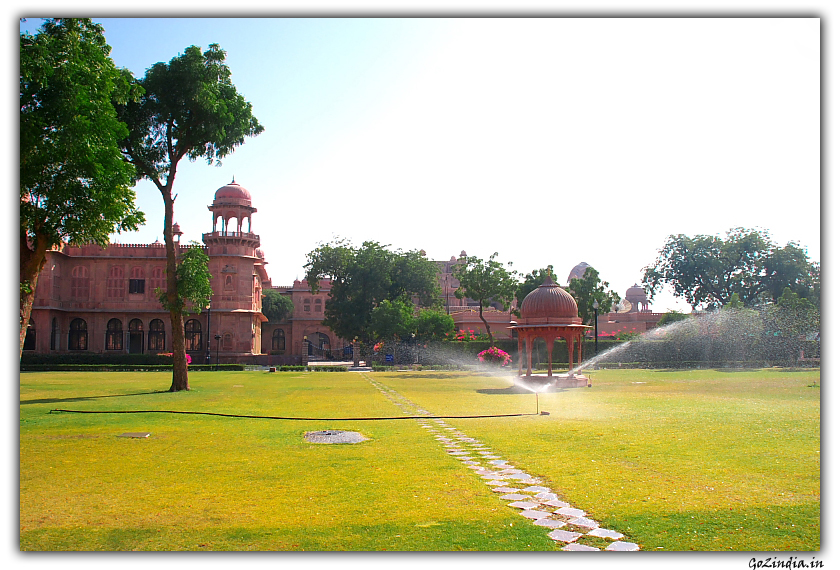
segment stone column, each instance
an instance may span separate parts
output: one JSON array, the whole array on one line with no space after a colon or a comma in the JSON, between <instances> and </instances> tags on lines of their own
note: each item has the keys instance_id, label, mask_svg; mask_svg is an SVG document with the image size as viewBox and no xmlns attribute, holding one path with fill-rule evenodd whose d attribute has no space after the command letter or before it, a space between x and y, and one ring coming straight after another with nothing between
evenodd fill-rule
<instances>
[{"instance_id":1,"label":"stone column","mask_svg":"<svg viewBox=\"0 0 840 570\"><path fill-rule=\"evenodd\" d=\"M302 365L307 366L308 364L308 359L309 345L308 338L304 335L302 343Z\"/></svg>"},{"instance_id":2,"label":"stone column","mask_svg":"<svg viewBox=\"0 0 840 570\"><path fill-rule=\"evenodd\" d=\"M353 367L359 367L360 359L360 349L358 341L354 339L352 344L353 356Z\"/></svg>"}]
</instances>

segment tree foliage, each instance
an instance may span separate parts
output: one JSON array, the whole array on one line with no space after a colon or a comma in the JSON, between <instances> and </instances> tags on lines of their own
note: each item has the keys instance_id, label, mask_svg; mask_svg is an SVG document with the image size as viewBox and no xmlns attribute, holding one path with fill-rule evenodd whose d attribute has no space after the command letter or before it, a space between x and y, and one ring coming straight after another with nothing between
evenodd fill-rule
<instances>
[{"instance_id":1,"label":"tree foliage","mask_svg":"<svg viewBox=\"0 0 840 570\"><path fill-rule=\"evenodd\" d=\"M324 309L324 322L338 337L350 340L357 338L365 344L376 339L372 325L373 311L385 301L407 303L415 301L422 307L428 307L438 302L439 291L436 266L425 258L419 251L391 251L377 242L367 241L357 248L346 240L339 239L321 245L307 255L306 278L313 293L319 289L321 279L331 279L331 291Z\"/></svg>"},{"instance_id":2,"label":"tree foliage","mask_svg":"<svg viewBox=\"0 0 840 570\"><path fill-rule=\"evenodd\" d=\"M210 283L211 275L208 268L209 264L209 257L200 245L194 242L191 247L184 250L179 256L176 271L178 294L175 301L178 304L174 307L169 305L170 301L166 291L159 288L154 291L165 310L176 309L184 313L199 313L209 304L212 291Z\"/></svg>"},{"instance_id":3,"label":"tree foliage","mask_svg":"<svg viewBox=\"0 0 840 570\"><path fill-rule=\"evenodd\" d=\"M764 230L733 228L725 237L702 235L692 237L682 234L670 236L655 262L644 269L645 288L652 298L665 284L672 286L677 295L682 297L694 308L701 306L711 309L726 306L736 292L742 304L748 307L776 301L782 294L786 287L819 305L820 279L820 264L809 261L807 254L797 243L789 243L784 247L777 246Z\"/></svg>"},{"instance_id":4,"label":"tree foliage","mask_svg":"<svg viewBox=\"0 0 840 570\"><path fill-rule=\"evenodd\" d=\"M676 322L679 322L692 317L691 315L674 310L670 310L662 315L662 316L657 323L657 327L664 327Z\"/></svg>"},{"instance_id":5,"label":"tree foliage","mask_svg":"<svg viewBox=\"0 0 840 570\"><path fill-rule=\"evenodd\" d=\"M572 278L569 284L569 293L574 297L578 307L578 314L584 324L593 324L595 311L593 304L597 300L600 313L603 314L610 311L614 305L620 302L621 298L617 293L609 289L609 283L600 279L598 271L591 267L587 267L581 279Z\"/></svg>"},{"instance_id":6,"label":"tree foliage","mask_svg":"<svg viewBox=\"0 0 840 570\"><path fill-rule=\"evenodd\" d=\"M494 341L490 327L483 313L483 309L494 303L500 304L505 311L509 309L515 297L518 284L518 274L514 271L506 269L504 264L495 260L499 253L495 252L487 261L474 256L466 257L464 263L453 266L453 275L459 282L459 286L455 293L456 297L460 299L467 297L479 303L479 315L484 324L492 346L495 346Z\"/></svg>"},{"instance_id":7,"label":"tree foliage","mask_svg":"<svg viewBox=\"0 0 840 570\"><path fill-rule=\"evenodd\" d=\"M294 304L290 297L279 292L273 289L267 289L263 291L262 306L262 313L270 322L275 323L281 322L293 314L294 308Z\"/></svg>"},{"instance_id":8,"label":"tree foliage","mask_svg":"<svg viewBox=\"0 0 840 570\"><path fill-rule=\"evenodd\" d=\"M110 49L105 40L103 28L89 19L50 19L33 35L26 33L20 35L20 222L21 350L39 272L43 269L46 251L64 243L81 244L87 243L108 244L110 233L137 229L144 221L144 214L135 208L134 168L123 161L117 141L127 134L126 126L118 119L112 100L126 102L133 94L125 73L118 70L109 56Z\"/></svg>"},{"instance_id":9,"label":"tree foliage","mask_svg":"<svg viewBox=\"0 0 840 570\"><path fill-rule=\"evenodd\" d=\"M395 340L404 341L409 340L416 331L416 320L414 316L414 308L413 304L402 299L391 300L385 299L372 310L370 330L374 338L384 340Z\"/></svg>"},{"instance_id":10,"label":"tree foliage","mask_svg":"<svg viewBox=\"0 0 840 570\"><path fill-rule=\"evenodd\" d=\"M547 268L536 269L524 275L524 279L517 287L516 297L518 306L521 306L524 299L527 295L541 286L545 281L547 277L551 277L552 281L557 282L557 278L552 265L548 265Z\"/></svg>"},{"instance_id":11,"label":"tree foliage","mask_svg":"<svg viewBox=\"0 0 840 570\"><path fill-rule=\"evenodd\" d=\"M217 163L244 143L245 137L256 136L264 130L252 113L252 106L237 91L231 80L231 73L225 62L226 54L218 44L212 44L203 53L197 46L191 46L167 63L160 62L153 65L137 83L143 93L139 99L117 106L119 117L128 125L128 134L119 142L124 158L136 168L138 178L149 179L158 189L164 202L164 236L167 258L166 305L169 309L173 335L173 382L170 391L189 390L183 327L183 317L176 268L176 252L173 238L174 204L173 188L179 162L185 157L191 160L204 159L210 164Z\"/></svg>"},{"instance_id":12,"label":"tree foliage","mask_svg":"<svg viewBox=\"0 0 840 570\"><path fill-rule=\"evenodd\" d=\"M417 315L416 320L417 338L424 341L443 340L447 334L453 332L455 328L455 323L452 317L439 309L433 308L431 309L420 309Z\"/></svg>"}]
</instances>

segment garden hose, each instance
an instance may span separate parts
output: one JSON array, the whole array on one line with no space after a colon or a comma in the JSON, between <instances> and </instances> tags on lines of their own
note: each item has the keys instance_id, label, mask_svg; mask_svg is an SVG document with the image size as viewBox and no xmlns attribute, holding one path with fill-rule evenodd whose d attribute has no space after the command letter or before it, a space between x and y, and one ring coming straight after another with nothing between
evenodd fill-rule
<instances>
[{"instance_id":1,"label":"garden hose","mask_svg":"<svg viewBox=\"0 0 840 570\"><path fill-rule=\"evenodd\" d=\"M211 412L187 411L159 410L136 410L102 411L58 409L52 409L49 413L57 412L89 414L122 414L155 413L196 415L203 415L238 418L284 420L311 421L363 421L386 420L421 419L460 419L514 417L542 415L549 415L549 412L506 414L472 415L462 416L433 416L429 415L417 416L369 417L330 418L308 417L291 417L230 414Z\"/></svg>"}]
</instances>

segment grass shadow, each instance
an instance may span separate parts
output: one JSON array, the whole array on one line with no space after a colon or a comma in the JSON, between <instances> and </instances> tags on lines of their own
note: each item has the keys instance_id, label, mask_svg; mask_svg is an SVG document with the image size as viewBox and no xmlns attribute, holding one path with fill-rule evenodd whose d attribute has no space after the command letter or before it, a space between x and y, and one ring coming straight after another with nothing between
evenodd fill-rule
<instances>
[{"instance_id":1,"label":"grass shadow","mask_svg":"<svg viewBox=\"0 0 840 570\"><path fill-rule=\"evenodd\" d=\"M46 404L64 402L74 402L96 400L106 398L124 397L129 396L150 395L154 394L171 393L167 390L159 390L155 391L126 394L115 394L95 396L60 398L48 398L28 400L21 400L19 405L42 404Z\"/></svg>"}]
</instances>

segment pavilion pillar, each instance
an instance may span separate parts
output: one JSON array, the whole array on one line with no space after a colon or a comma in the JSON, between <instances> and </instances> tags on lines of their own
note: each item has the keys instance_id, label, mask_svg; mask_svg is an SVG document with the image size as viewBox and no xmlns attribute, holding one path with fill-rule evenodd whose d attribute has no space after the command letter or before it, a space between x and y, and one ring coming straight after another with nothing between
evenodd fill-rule
<instances>
[{"instance_id":1,"label":"pavilion pillar","mask_svg":"<svg viewBox=\"0 0 840 570\"><path fill-rule=\"evenodd\" d=\"M522 334L517 335L518 339L518 347L519 363L519 367L518 376L522 376L523 363L523 359Z\"/></svg>"},{"instance_id":2,"label":"pavilion pillar","mask_svg":"<svg viewBox=\"0 0 840 570\"><path fill-rule=\"evenodd\" d=\"M570 335L565 337L568 351L568 356L569 370L570 374L574 367L574 353L575 335Z\"/></svg>"},{"instance_id":3,"label":"pavilion pillar","mask_svg":"<svg viewBox=\"0 0 840 570\"><path fill-rule=\"evenodd\" d=\"M583 360L582 359L583 337L583 336L582 332L578 332L576 336L577 336L578 342L578 364L582 364Z\"/></svg>"},{"instance_id":4,"label":"pavilion pillar","mask_svg":"<svg viewBox=\"0 0 840 570\"><path fill-rule=\"evenodd\" d=\"M546 344L547 349L548 363L548 369L547 376L552 378L552 356L553 348L555 337L552 335L547 335L543 337Z\"/></svg>"},{"instance_id":5,"label":"pavilion pillar","mask_svg":"<svg viewBox=\"0 0 840 570\"><path fill-rule=\"evenodd\" d=\"M533 337L528 333L525 340L526 345L527 361L527 365L526 376L530 377L532 373L532 357L533 341Z\"/></svg>"}]
</instances>

